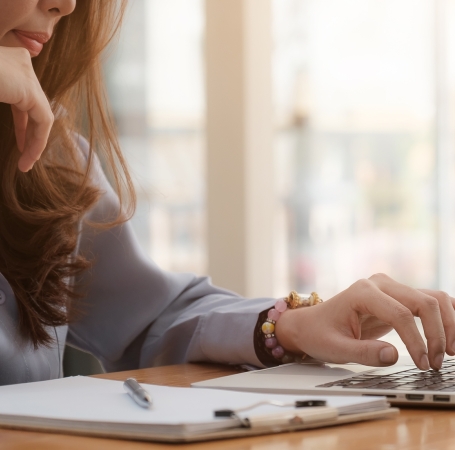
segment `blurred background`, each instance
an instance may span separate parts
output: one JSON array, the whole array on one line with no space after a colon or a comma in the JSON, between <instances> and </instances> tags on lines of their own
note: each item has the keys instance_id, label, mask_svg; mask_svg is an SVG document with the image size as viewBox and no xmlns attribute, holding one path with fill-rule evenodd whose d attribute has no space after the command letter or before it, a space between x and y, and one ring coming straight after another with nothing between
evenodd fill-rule
<instances>
[{"instance_id":1,"label":"blurred background","mask_svg":"<svg viewBox=\"0 0 455 450\"><path fill-rule=\"evenodd\" d=\"M123 148L135 179L139 202L133 224L145 250L163 269L213 275L216 282L246 295L281 296L293 288L301 292L316 290L324 298L329 298L358 279L380 271L415 287L441 288L455 294L454 247L454 162L455 0L228 0L132 0L118 42L105 61L106 81ZM233 18L245 28L223 31L225 42L232 42L232 51L242 47L244 60L255 60L257 49L248 36L262 37L269 59L260 58L270 100L270 146L262 150L270 153L271 169L266 177L273 193L265 205L274 225L260 248L249 248L244 260L253 261L269 247L273 255L271 266L257 273L246 263L245 273L267 287L267 292L222 278L223 262L210 259L211 238L206 223L210 223L211 153L215 151L207 138L222 125L207 122L207 105L218 102L218 108L223 108L206 79L222 66L208 49L217 36L209 27L224 8L237 8ZM249 190L249 165L245 163L242 189L251 205L261 201L260 190ZM248 108L254 111L254 85L250 81L242 85ZM261 149L249 149L244 150L259 162ZM248 81L248 63L237 73ZM228 45L220 60L232 61ZM242 125L256 131L247 119ZM239 239L249 237L247 230Z\"/></svg>"}]
</instances>

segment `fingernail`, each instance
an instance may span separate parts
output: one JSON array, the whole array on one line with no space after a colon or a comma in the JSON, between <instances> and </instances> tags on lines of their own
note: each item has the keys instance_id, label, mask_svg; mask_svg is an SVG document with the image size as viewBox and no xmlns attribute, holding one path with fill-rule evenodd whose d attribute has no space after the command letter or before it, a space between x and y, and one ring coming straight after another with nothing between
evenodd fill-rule
<instances>
[{"instance_id":1,"label":"fingernail","mask_svg":"<svg viewBox=\"0 0 455 450\"><path fill-rule=\"evenodd\" d=\"M391 364L395 362L395 352L393 348L391 347L386 347L380 350L379 357L380 361L385 364Z\"/></svg>"},{"instance_id":2,"label":"fingernail","mask_svg":"<svg viewBox=\"0 0 455 450\"><path fill-rule=\"evenodd\" d=\"M438 354L434 359L434 363L436 368L438 368L438 369L442 367L442 365L444 357L444 353L440 353L442 354Z\"/></svg>"},{"instance_id":3,"label":"fingernail","mask_svg":"<svg viewBox=\"0 0 455 450\"><path fill-rule=\"evenodd\" d=\"M419 368L422 370L428 370L430 369L429 360L427 354L424 354L421 359L420 364L421 367Z\"/></svg>"}]
</instances>

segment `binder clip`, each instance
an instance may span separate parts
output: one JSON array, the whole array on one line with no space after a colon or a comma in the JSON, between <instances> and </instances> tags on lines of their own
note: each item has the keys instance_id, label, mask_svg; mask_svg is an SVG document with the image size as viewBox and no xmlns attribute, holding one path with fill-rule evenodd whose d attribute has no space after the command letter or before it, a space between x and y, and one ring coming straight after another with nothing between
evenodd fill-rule
<instances>
[{"instance_id":1,"label":"binder clip","mask_svg":"<svg viewBox=\"0 0 455 450\"><path fill-rule=\"evenodd\" d=\"M232 418L237 419L240 423L242 427L249 428L250 426L250 422L248 418L241 418L238 414L258 407L264 405L270 405L280 407L293 407L297 408L316 407L326 407L326 400L300 400L290 403L283 402L277 401L272 401L264 400L266 401L261 401L242 408L240 408L233 410L228 409L216 410L214 412L214 416L220 418Z\"/></svg>"}]
</instances>

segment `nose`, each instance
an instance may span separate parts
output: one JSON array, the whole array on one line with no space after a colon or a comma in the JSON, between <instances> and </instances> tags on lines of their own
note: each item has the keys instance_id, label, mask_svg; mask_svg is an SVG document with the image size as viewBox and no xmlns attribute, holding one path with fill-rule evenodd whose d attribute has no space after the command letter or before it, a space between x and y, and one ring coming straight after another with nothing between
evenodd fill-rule
<instances>
[{"instance_id":1,"label":"nose","mask_svg":"<svg viewBox=\"0 0 455 450\"><path fill-rule=\"evenodd\" d=\"M74 10L76 6L76 0L40 0L39 6L43 11L51 13L58 17L62 17L71 14Z\"/></svg>"}]
</instances>

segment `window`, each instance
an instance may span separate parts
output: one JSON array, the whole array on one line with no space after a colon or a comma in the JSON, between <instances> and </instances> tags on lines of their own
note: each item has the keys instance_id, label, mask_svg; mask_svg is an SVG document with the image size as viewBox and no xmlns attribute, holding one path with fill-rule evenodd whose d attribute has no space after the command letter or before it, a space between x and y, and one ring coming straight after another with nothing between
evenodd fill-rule
<instances>
[{"instance_id":1,"label":"window","mask_svg":"<svg viewBox=\"0 0 455 450\"><path fill-rule=\"evenodd\" d=\"M451 104L455 103L450 83L455 77L455 51L455 0L341 0L273 0L273 64L275 123L275 153L277 190L274 295L280 295L292 288L303 291L314 289L326 298L347 287L357 279L381 271L414 286L454 288L452 235L455 226L453 221ZM164 269L206 273L205 184L204 1L200 0L137 0L131 3L118 48L106 64L106 75L124 151L132 167L139 198L138 210L133 222L143 247Z\"/></svg>"},{"instance_id":2,"label":"window","mask_svg":"<svg viewBox=\"0 0 455 450\"><path fill-rule=\"evenodd\" d=\"M451 137L444 125L450 118L444 108L452 95L443 83L449 75L444 66L447 51L453 36L443 34L444 28L455 20L452 2L438 2L448 8L443 14L435 12L436 2L427 0L363 0L274 0L274 82L277 126L275 152L280 205L279 256L282 267L278 287L285 292L292 286L304 291L315 289L326 298L344 289L357 279L378 272L385 272L401 282L415 286L436 287L442 283L445 290L453 286L454 278L448 265L453 261L450 235L455 231L451 217L453 193L449 188L454 169L449 155L453 150L447 142Z\"/></svg>"},{"instance_id":3,"label":"window","mask_svg":"<svg viewBox=\"0 0 455 450\"><path fill-rule=\"evenodd\" d=\"M204 188L204 103L203 62L203 0L137 0L130 4L119 42L108 61L105 70L109 92L120 135L122 149L129 162L136 185L138 196L138 207L133 223L141 244L147 253L164 269L202 273L206 271L205 253Z\"/></svg>"}]
</instances>

